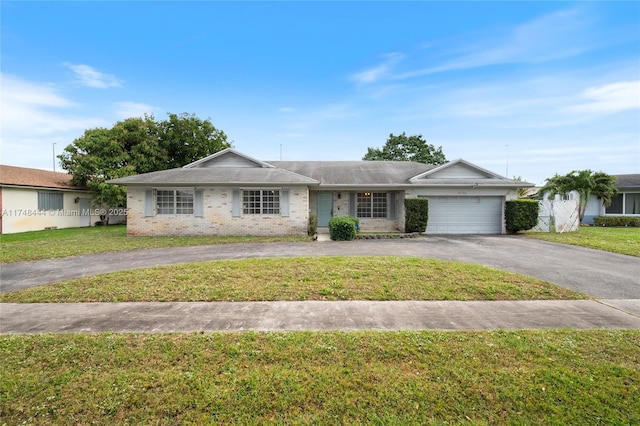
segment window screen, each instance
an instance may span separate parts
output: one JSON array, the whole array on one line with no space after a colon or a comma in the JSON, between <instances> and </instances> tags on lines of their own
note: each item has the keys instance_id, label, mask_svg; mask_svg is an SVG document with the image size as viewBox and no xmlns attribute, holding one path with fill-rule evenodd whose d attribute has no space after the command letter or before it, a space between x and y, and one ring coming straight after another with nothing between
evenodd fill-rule
<instances>
[{"instance_id":1,"label":"window screen","mask_svg":"<svg viewBox=\"0 0 640 426\"><path fill-rule=\"evenodd\" d=\"M63 210L63 194L59 192L38 192L38 210L46 210L44 211L53 210Z\"/></svg>"}]
</instances>

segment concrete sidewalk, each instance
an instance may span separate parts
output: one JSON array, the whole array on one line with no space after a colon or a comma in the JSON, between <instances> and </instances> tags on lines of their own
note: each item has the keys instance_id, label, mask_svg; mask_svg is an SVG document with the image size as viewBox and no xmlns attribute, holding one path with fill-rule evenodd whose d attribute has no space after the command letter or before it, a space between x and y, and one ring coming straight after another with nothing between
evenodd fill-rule
<instances>
[{"instance_id":1,"label":"concrete sidewalk","mask_svg":"<svg viewBox=\"0 0 640 426\"><path fill-rule=\"evenodd\" d=\"M0 333L121 332L163 332L228 331L373 330L413 330L417 329L444 330L538 329L561 328L588 329L640 329L640 300L609 300L527 301L357 301L231 302L153 302L42 304L0 304Z\"/></svg>"}]
</instances>

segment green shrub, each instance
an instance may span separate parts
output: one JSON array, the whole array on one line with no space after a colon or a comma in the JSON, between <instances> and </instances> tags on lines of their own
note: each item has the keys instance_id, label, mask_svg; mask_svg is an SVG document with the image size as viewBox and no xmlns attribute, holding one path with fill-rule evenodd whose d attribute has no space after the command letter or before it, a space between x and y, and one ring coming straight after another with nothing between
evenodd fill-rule
<instances>
[{"instance_id":1,"label":"green shrub","mask_svg":"<svg viewBox=\"0 0 640 426\"><path fill-rule=\"evenodd\" d=\"M531 229L538 223L539 207L538 201L525 199L508 200L505 205L505 224L507 232L514 233Z\"/></svg>"},{"instance_id":2,"label":"green shrub","mask_svg":"<svg viewBox=\"0 0 640 426\"><path fill-rule=\"evenodd\" d=\"M611 216L604 217L594 217L594 226L609 227L640 227L640 217Z\"/></svg>"},{"instance_id":3,"label":"green shrub","mask_svg":"<svg viewBox=\"0 0 640 426\"><path fill-rule=\"evenodd\" d=\"M418 232L422 233L426 232L426 229L428 221L428 199L424 198L407 198L404 200L405 212L405 232L409 233Z\"/></svg>"},{"instance_id":4,"label":"green shrub","mask_svg":"<svg viewBox=\"0 0 640 426\"><path fill-rule=\"evenodd\" d=\"M318 220L316 215L311 214L309 217L308 235L312 236L316 234L317 232L317 228Z\"/></svg>"},{"instance_id":5,"label":"green shrub","mask_svg":"<svg viewBox=\"0 0 640 426\"><path fill-rule=\"evenodd\" d=\"M331 239L337 241L347 241L354 240L356 237L357 230L359 226L359 219L347 216L341 216L339 217L334 217L329 220L329 230Z\"/></svg>"}]
</instances>

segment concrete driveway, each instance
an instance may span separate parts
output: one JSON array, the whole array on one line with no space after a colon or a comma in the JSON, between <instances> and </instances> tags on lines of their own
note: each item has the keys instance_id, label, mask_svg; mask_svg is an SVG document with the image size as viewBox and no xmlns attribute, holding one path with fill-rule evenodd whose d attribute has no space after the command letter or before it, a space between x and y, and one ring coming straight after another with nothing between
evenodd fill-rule
<instances>
[{"instance_id":1,"label":"concrete driveway","mask_svg":"<svg viewBox=\"0 0 640 426\"><path fill-rule=\"evenodd\" d=\"M577 247L540 241L520 236L427 236L422 238L395 240L362 240L347 242L272 243L241 244L141 250L93 255L2 265L0 273L0 291L4 292L86 276L130 269L209 260L278 257L337 256L410 256L459 261L484 265L534 277L602 299L640 299L640 258Z\"/></svg>"}]
</instances>

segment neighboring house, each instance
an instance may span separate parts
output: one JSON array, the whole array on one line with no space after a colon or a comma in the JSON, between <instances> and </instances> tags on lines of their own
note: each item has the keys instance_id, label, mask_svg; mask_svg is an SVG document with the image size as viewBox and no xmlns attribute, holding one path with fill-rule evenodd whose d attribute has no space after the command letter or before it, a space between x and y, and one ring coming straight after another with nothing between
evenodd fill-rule
<instances>
[{"instance_id":1,"label":"neighboring house","mask_svg":"<svg viewBox=\"0 0 640 426\"><path fill-rule=\"evenodd\" d=\"M404 230L404 198L409 197L429 198L429 219L427 232L435 234L504 234L504 200L515 198L517 188L534 186L528 183L505 178L462 160L456 160L440 166L411 162L341 161L275 161L267 163L250 157L232 149L226 149L183 167L116 179L108 182L127 186L128 235L303 235L307 233L310 215L317 215L319 227L326 227L332 216L357 216L360 220L360 230L366 232Z\"/></svg>"},{"instance_id":2,"label":"neighboring house","mask_svg":"<svg viewBox=\"0 0 640 426\"><path fill-rule=\"evenodd\" d=\"M618 192L613 198L610 206L606 207L603 205L602 200L595 196L591 196L587 204L583 224L593 225L595 217L602 216L633 216L640 217L640 174L623 174L621 175L614 175L617 179L616 185Z\"/></svg>"},{"instance_id":3,"label":"neighboring house","mask_svg":"<svg viewBox=\"0 0 640 426\"><path fill-rule=\"evenodd\" d=\"M89 226L95 221L99 220L97 216L91 216L92 211L90 206L91 194L85 189L74 186L70 182L71 178L70 174L35 169L0 165L0 210L2 214L0 218L0 233L4 234L47 229Z\"/></svg>"}]
</instances>

